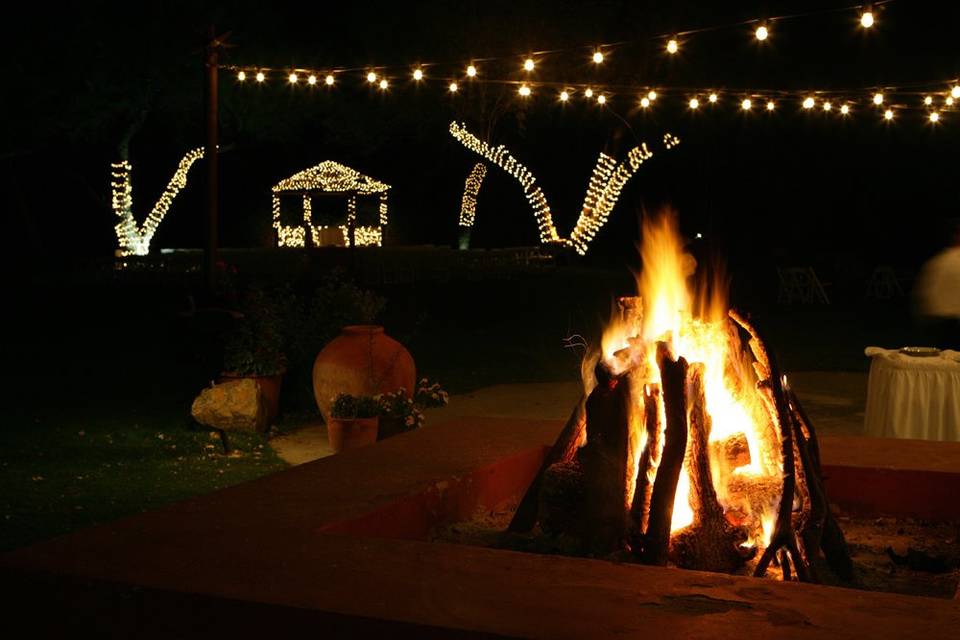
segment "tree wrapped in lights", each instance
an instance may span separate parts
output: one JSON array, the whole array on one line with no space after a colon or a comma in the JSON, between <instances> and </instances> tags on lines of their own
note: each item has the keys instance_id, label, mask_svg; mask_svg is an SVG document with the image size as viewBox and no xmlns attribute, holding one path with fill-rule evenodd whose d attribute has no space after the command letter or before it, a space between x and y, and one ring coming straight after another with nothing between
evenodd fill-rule
<instances>
[{"instance_id":1,"label":"tree wrapped in lights","mask_svg":"<svg viewBox=\"0 0 960 640\"><path fill-rule=\"evenodd\" d=\"M469 240L476 213L476 199L487 172L487 166L482 162L478 162L472 169L465 182L459 221L460 233L460 249L469 248Z\"/></svg>"},{"instance_id":2,"label":"tree wrapped in lights","mask_svg":"<svg viewBox=\"0 0 960 640\"><path fill-rule=\"evenodd\" d=\"M272 190L272 223L278 237L278 247L306 247L308 237L313 246L335 245L356 246L382 246L382 228L388 224L388 209L387 196L390 186L334 161L325 161L317 165L299 172L277 183ZM347 195L347 214L345 224L337 225L317 225L313 223L312 204L312 192L337 193ZM284 225L281 220L281 193L299 192L302 199L303 224L299 226ZM378 208L378 222L376 226L356 224L357 196L377 195L379 199Z\"/></svg>"},{"instance_id":3,"label":"tree wrapped in lights","mask_svg":"<svg viewBox=\"0 0 960 640\"><path fill-rule=\"evenodd\" d=\"M190 151L182 158L168 184L142 225L138 225L134 217L131 179L132 165L126 160L111 165L111 174L112 210L119 219L115 229L119 245L118 254L123 256L148 254L150 243L158 227L164 218L177 195L186 186L188 172L195 162L205 156L203 147Z\"/></svg>"},{"instance_id":4,"label":"tree wrapped in lights","mask_svg":"<svg viewBox=\"0 0 960 640\"><path fill-rule=\"evenodd\" d=\"M572 246L581 256L586 254L589 244L606 222L618 200L622 189L644 161L653 156L645 143L631 150L624 161L618 164L614 158L601 153L589 181L580 215L569 239L560 237L553 223L552 216L546 197L529 170L515 159L503 145L492 147L472 134L462 125L455 122L450 125L451 135L467 148L500 167L520 182L528 202L533 210L540 234L541 242ZM474 174L482 164L477 164L467 180L465 186L460 222L461 228L472 226L475 216L476 196L482 183L482 176L476 180ZM679 144L679 139L669 133L664 136L665 148L670 149Z\"/></svg>"}]
</instances>

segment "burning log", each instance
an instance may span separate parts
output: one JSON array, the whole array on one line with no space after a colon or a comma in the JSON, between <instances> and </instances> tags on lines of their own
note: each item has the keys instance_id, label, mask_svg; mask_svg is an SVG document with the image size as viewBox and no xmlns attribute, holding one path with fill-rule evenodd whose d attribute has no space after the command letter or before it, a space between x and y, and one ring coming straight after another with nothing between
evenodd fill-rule
<instances>
[{"instance_id":1,"label":"burning log","mask_svg":"<svg viewBox=\"0 0 960 640\"><path fill-rule=\"evenodd\" d=\"M733 571L744 564L747 554L740 552L740 545L747 541L747 531L729 523L718 500L713 483L708 442L711 429L711 418L707 413L703 378L704 368L702 362L690 365L688 374L689 428L689 445L687 449L686 465L691 485L691 493L694 503L694 523L675 534L670 545L671 559L680 567L712 571Z\"/></svg>"},{"instance_id":2,"label":"burning log","mask_svg":"<svg viewBox=\"0 0 960 640\"><path fill-rule=\"evenodd\" d=\"M647 529L653 485L650 476L652 470L658 462L655 458L660 446L660 426L659 409L660 389L659 385L651 384L645 386L644 399L644 422L647 439L639 461L633 501L631 507L631 515L636 533L641 533Z\"/></svg>"},{"instance_id":3,"label":"burning log","mask_svg":"<svg viewBox=\"0 0 960 640\"><path fill-rule=\"evenodd\" d=\"M675 358L666 342L657 342L657 362L660 369L665 415L664 445L654 484L649 513L649 522L644 538L643 561L647 564L663 566L667 564L674 501L687 443L687 425L685 385L688 365L683 357Z\"/></svg>"},{"instance_id":4,"label":"burning log","mask_svg":"<svg viewBox=\"0 0 960 640\"><path fill-rule=\"evenodd\" d=\"M709 446L713 459L717 461L724 475L730 475L735 468L749 465L752 460L748 440L743 432L734 434L723 440L710 442Z\"/></svg>"},{"instance_id":5,"label":"burning log","mask_svg":"<svg viewBox=\"0 0 960 640\"><path fill-rule=\"evenodd\" d=\"M632 400L629 374L615 376L601 361L596 368L597 385L586 401L587 441L579 452L578 459L583 469L584 493L583 517L584 525L582 540L587 550L599 554L606 554L619 550L626 539L628 528L628 470L630 451L630 405Z\"/></svg>"}]
</instances>

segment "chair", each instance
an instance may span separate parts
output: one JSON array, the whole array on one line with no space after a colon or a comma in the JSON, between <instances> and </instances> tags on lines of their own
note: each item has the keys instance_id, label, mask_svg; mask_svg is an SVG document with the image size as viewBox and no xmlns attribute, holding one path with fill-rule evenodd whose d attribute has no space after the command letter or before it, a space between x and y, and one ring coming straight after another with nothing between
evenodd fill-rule
<instances>
[{"instance_id":1,"label":"chair","mask_svg":"<svg viewBox=\"0 0 960 640\"><path fill-rule=\"evenodd\" d=\"M831 304L825 289L825 284L821 281L812 267L805 266L803 267L795 267L777 268L779 279L779 285L778 302L782 304L790 304L797 302L804 304Z\"/></svg>"},{"instance_id":2,"label":"chair","mask_svg":"<svg viewBox=\"0 0 960 640\"><path fill-rule=\"evenodd\" d=\"M867 299L888 300L904 296L905 294L894 269L888 265L883 265L875 267L868 281L865 296Z\"/></svg>"}]
</instances>

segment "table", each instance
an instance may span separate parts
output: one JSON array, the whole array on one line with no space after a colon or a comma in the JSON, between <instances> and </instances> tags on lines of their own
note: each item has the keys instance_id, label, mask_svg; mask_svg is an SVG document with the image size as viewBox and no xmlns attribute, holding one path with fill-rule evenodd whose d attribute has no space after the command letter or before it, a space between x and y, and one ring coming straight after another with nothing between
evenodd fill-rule
<instances>
[{"instance_id":1,"label":"table","mask_svg":"<svg viewBox=\"0 0 960 640\"><path fill-rule=\"evenodd\" d=\"M904 355L896 351L869 346L864 353L872 359L868 383L865 422L865 431L868 436L960 441L960 351L944 350L938 357L916 357Z\"/></svg>"}]
</instances>

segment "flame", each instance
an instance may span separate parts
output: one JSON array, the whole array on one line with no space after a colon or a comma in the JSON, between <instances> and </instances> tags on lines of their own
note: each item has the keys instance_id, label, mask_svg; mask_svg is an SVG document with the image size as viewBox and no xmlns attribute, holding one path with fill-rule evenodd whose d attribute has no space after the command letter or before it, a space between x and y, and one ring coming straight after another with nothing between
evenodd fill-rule
<instances>
[{"instance_id":1,"label":"flame","mask_svg":"<svg viewBox=\"0 0 960 640\"><path fill-rule=\"evenodd\" d=\"M675 213L668 211L663 215L643 220L641 249L642 269L636 280L642 306L642 325L624 311L607 326L602 337L600 358L616 374L631 371L646 383L659 383L659 369L656 363L656 341L670 342L675 353L690 363L704 363L705 408L711 419L710 445L714 487L721 505L730 517L735 513L750 533L747 545L767 546L772 530L778 497L768 489L779 479L780 463L776 436L756 386L756 380L749 355L727 320L727 285L722 271L714 270L713 282L691 283L697 271L696 259L685 252ZM696 522L695 506L691 505L690 479L685 463L679 478L671 526L673 533ZM645 443L642 398L632 405L631 442ZM725 443L746 441L746 451L740 451L735 468L719 455ZM635 480L638 470L634 468L630 477ZM655 479L655 467L647 474ZM638 452L633 461L637 465Z\"/></svg>"}]
</instances>

